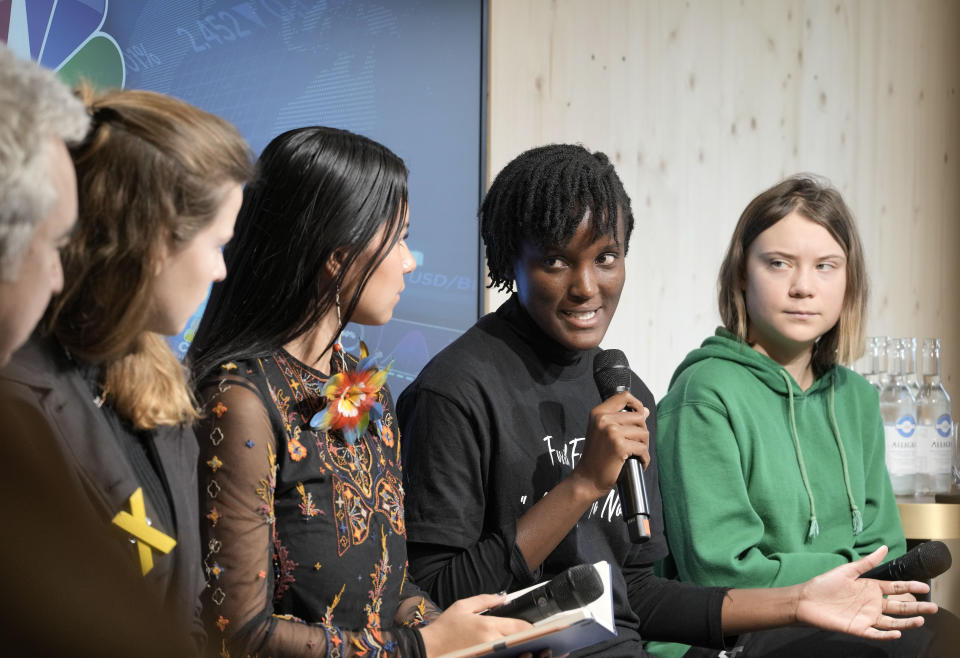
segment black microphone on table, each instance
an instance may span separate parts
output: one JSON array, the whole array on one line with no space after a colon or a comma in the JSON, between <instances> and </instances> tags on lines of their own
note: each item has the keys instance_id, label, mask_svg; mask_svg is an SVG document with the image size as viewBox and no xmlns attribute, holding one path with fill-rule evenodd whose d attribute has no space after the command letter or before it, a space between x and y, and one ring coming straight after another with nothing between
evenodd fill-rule
<instances>
[{"instance_id":1,"label":"black microphone on table","mask_svg":"<svg viewBox=\"0 0 960 658\"><path fill-rule=\"evenodd\" d=\"M560 612L570 610L587 605L597 599L603 592L603 583L596 569L591 564L581 564L568 569L551 580L509 601L503 605L486 611L480 614L521 619L534 623Z\"/></svg>"},{"instance_id":2,"label":"black microphone on table","mask_svg":"<svg viewBox=\"0 0 960 658\"><path fill-rule=\"evenodd\" d=\"M949 569L952 563L952 559L949 549L942 541L929 541L918 545L902 556L884 563L861 575L860 578L867 578L890 581L923 581L931 579L943 573Z\"/></svg>"},{"instance_id":3,"label":"black microphone on table","mask_svg":"<svg viewBox=\"0 0 960 658\"><path fill-rule=\"evenodd\" d=\"M635 457L629 457L625 462L618 480L618 484L623 518L627 525L630 540L634 543L644 543L651 538L648 500L641 461ZM599 352L593 361L594 378L602 399L605 400L622 391L631 391L631 373L626 356L619 349L610 349Z\"/></svg>"}]
</instances>

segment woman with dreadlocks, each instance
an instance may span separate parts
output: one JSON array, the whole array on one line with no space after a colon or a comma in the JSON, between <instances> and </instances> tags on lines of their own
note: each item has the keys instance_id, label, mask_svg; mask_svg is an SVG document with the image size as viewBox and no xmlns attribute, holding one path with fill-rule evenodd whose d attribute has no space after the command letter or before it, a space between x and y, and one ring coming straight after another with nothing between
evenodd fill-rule
<instances>
[{"instance_id":1,"label":"woman with dreadlocks","mask_svg":"<svg viewBox=\"0 0 960 658\"><path fill-rule=\"evenodd\" d=\"M629 199L607 156L573 145L552 145L527 151L508 164L495 180L481 207L480 216L492 285L517 292L494 313L487 315L435 357L399 398L398 412L404 436L406 517L412 573L440 604L481 592L518 589L551 578L574 565L605 560L611 564L616 638L585 650L582 655L643 656L642 639L674 639L697 645L723 647L725 637L749 630L799 622L877 639L899 637L899 629L921 625L922 618L892 619L884 613L913 614L936 611L932 604L885 602L883 593L927 590L920 583L881 583L856 577L880 562L885 550L793 587L762 590L703 588L655 577L650 564L666 556L654 445L656 425L653 395L635 374L632 389L602 401L592 376L592 361L616 309L625 279L624 259L634 223ZM643 545L630 543L613 486L627 456L644 461L653 537Z\"/></svg>"}]
</instances>

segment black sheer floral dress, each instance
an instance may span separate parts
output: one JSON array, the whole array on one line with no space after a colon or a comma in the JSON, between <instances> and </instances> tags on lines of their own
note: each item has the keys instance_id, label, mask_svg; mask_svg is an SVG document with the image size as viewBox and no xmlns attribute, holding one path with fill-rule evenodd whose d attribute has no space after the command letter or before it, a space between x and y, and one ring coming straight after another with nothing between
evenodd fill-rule
<instances>
[{"instance_id":1,"label":"black sheer floral dress","mask_svg":"<svg viewBox=\"0 0 960 658\"><path fill-rule=\"evenodd\" d=\"M371 422L353 446L337 431L312 430L310 420L328 403L321 393L328 378L282 350L266 357L228 363L199 387L205 413L197 428L200 450L201 521L207 585L204 595L204 610L211 642L221 655L300 656L420 656L425 653L417 626L437 617L439 611L408 578L399 436L392 399L385 386L376 393L384 411L380 422ZM346 367L355 369L358 361L347 354Z\"/></svg>"}]
</instances>

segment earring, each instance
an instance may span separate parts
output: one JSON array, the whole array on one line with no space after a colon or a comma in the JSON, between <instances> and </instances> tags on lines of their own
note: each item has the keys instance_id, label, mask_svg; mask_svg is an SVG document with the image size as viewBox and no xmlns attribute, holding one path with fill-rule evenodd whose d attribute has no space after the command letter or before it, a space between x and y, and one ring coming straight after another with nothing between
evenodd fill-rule
<instances>
[{"instance_id":1,"label":"earring","mask_svg":"<svg viewBox=\"0 0 960 658\"><path fill-rule=\"evenodd\" d=\"M342 370L346 370L346 364L341 341L341 336L343 328L340 297L340 288L339 283L336 285L335 298L335 305L337 316L337 324L336 337L333 346L333 350L335 354L339 355Z\"/></svg>"}]
</instances>

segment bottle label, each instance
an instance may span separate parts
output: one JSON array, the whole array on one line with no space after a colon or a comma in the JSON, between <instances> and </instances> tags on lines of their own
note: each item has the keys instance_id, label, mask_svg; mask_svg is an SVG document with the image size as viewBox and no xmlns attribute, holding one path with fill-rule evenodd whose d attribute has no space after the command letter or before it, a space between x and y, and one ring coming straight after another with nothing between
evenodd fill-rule
<instances>
[{"instance_id":1,"label":"bottle label","mask_svg":"<svg viewBox=\"0 0 960 658\"><path fill-rule=\"evenodd\" d=\"M936 430L940 437L950 439L952 432L953 422L950 414L943 414L938 418L935 426Z\"/></svg>"},{"instance_id":2,"label":"bottle label","mask_svg":"<svg viewBox=\"0 0 960 658\"><path fill-rule=\"evenodd\" d=\"M897 420L895 427L900 436L904 438L910 438L914 435L916 428L916 421L914 417L910 415L904 415Z\"/></svg>"},{"instance_id":3,"label":"bottle label","mask_svg":"<svg viewBox=\"0 0 960 658\"><path fill-rule=\"evenodd\" d=\"M946 475L950 474L953 451L953 439L940 436L939 427L920 425L916 431L917 455L917 472L932 475Z\"/></svg>"},{"instance_id":4,"label":"bottle label","mask_svg":"<svg viewBox=\"0 0 960 658\"><path fill-rule=\"evenodd\" d=\"M889 474L893 476L899 476L912 475L916 473L916 462L917 442L915 437L916 425L912 416L907 415L902 417L895 425L884 425L886 456L886 464Z\"/></svg>"}]
</instances>

